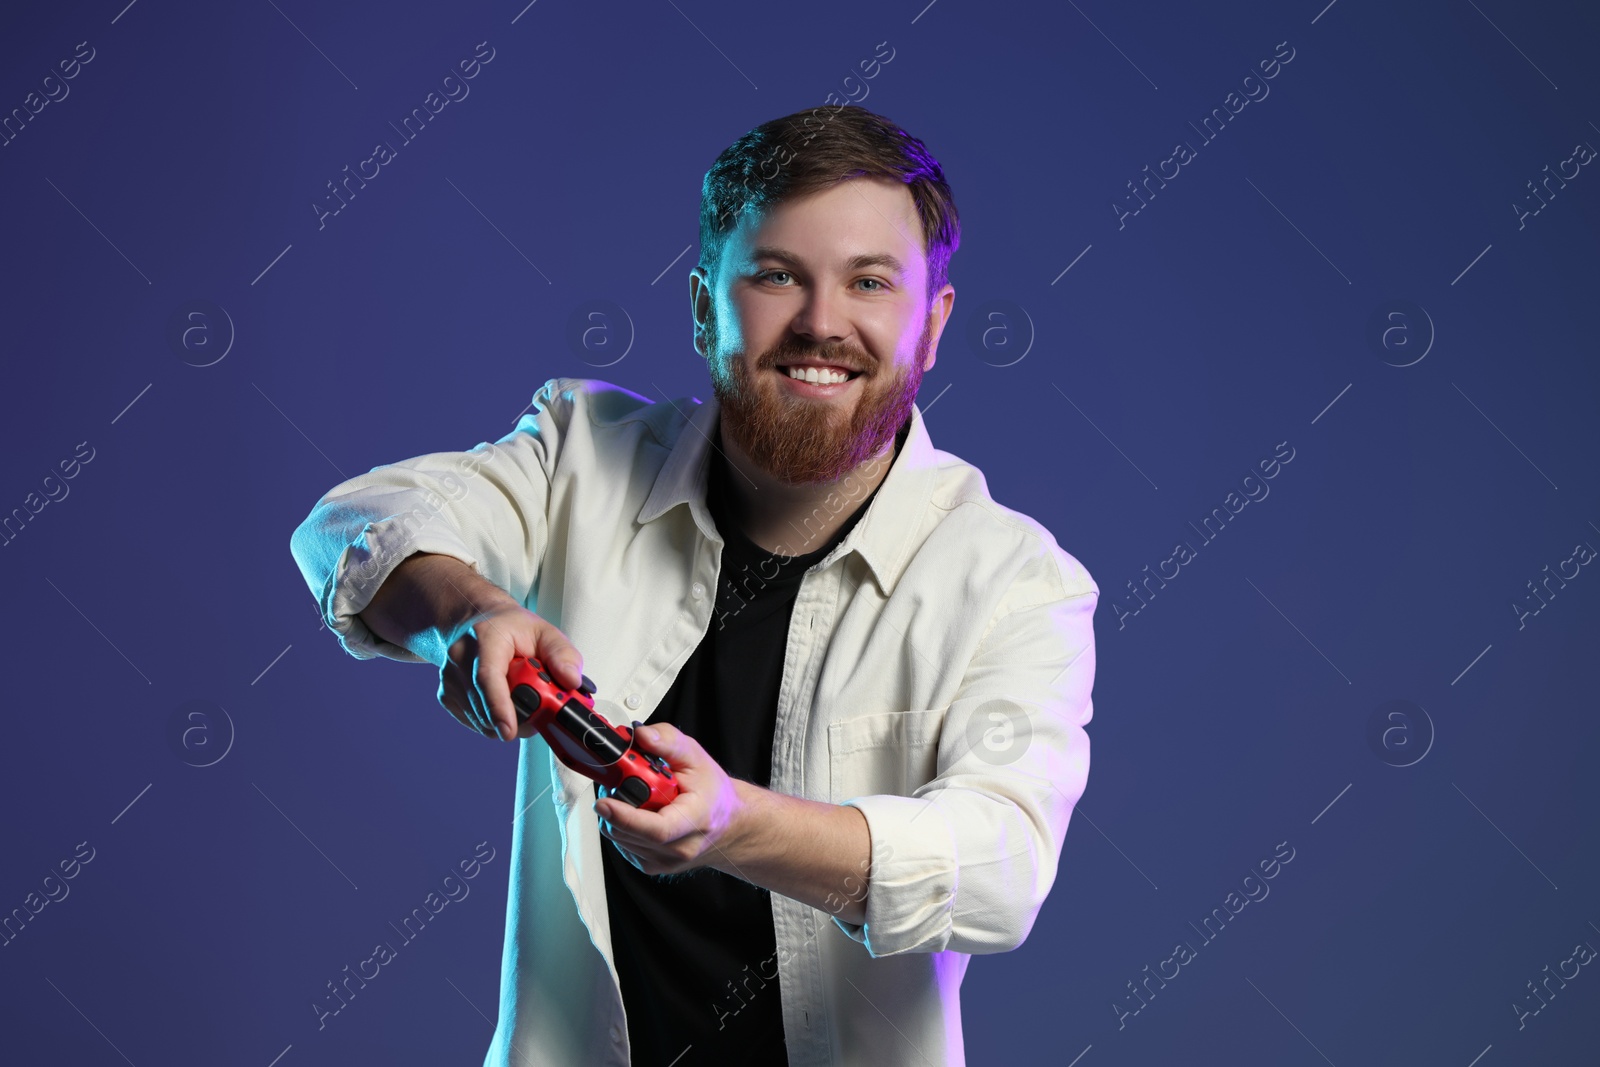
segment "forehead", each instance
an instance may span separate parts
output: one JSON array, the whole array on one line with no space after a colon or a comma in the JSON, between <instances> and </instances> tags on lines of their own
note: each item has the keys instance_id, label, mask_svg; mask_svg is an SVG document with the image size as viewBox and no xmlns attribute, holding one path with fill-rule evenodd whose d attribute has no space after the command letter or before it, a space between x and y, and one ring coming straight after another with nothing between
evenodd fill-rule
<instances>
[{"instance_id":1,"label":"forehead","mask_svg":"<svg viewBox=\"0 0 1600 1067\"><path fill-rule=\"evenodd\" d=\"M905 184L891 179L861 177L775 205L762 214L747 211L727 237L724 255L746 265L765 251L780 250L799 264L815 270L844 270L852 259L889 255L902 264L908 285L925 278L926 267L920 223L914 200Z\"/></svg>"}]
</instances>

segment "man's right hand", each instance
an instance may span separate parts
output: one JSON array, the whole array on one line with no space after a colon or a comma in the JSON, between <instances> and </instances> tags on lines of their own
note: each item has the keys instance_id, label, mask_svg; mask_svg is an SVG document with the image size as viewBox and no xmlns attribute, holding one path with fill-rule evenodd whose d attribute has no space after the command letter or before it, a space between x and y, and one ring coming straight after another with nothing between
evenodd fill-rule
<instances>
[{"instance_id":1,"label":"man's right hand","mask_svg":"<svg viewBox=\"0 0 1600 1067\"><path fill-rule=\"evenodd\" d=\"M532 721L520 724L511 700L507 676L513 658L520 656L537 659L550 670L557 683L574 690L582 683L582 657L560 628L519 605L500 606L466 621L447 637L447 657L440 670L439 702L463 724L493 738L533 737Z\"/></svg>"},{"instance_id":2,"label":"man's right hand","mask_svg":"<svg viewBox=\"0 0 1600 1067\"><path fill-rule=\"evenodd\" d=\"M512 595L480 576L471 566L449 555L417 552L402 561L384 582L359 616L376 635L440 667L439 702L464 725L491 738L532 737L532 726L520 724L511 701L507 676L512 659L519 655L536 658L549 668L557 682L574 690L582 684L582 658L561 629L527 609Z\"/></svg>"}]
</instances>

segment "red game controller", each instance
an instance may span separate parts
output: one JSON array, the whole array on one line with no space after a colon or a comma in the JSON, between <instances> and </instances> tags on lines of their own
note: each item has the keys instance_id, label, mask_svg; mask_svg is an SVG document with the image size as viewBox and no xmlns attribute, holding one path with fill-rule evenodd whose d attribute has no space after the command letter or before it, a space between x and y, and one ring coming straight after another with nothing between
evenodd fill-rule
<instances>
[{"instance_id":1,"label":"red game controller","mask_svg":"<svg viewBox=\"0 0 1600 1067\"><path fill-rule=\"evenodd\" d=\"M513 659L507 677L519 722L532 721L535 729L564 764L607 787L617 796L641 810L656 811L671 802L680 792L672 771L663 759L634 747L631 727L613 725L594 709L595 684L585 675L579 688L570 690L558 684L539 660L519 656Z\"/></svg>"}]
</instances>

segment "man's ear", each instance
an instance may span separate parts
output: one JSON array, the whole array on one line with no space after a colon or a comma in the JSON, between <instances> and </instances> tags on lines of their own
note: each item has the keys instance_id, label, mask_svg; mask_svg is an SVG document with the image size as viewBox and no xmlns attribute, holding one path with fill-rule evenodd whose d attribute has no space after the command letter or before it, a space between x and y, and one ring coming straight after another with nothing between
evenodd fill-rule
<instances>
[{"instance_id":1,"label":"man's ear","mask_svg":"<svg viewBox=\"0 0 1600 1067\"><path fill-rule=\"evenodd\" d=\"M924 367L924 372L932 369L936 362L938 344L953 308L955 293L953 286L946 284L930 304L928 313L931 320L928 355Z\"/></svg>"},{"instance_id":2,"label":"man's ear","mask_svg":"<svg viewBox=\"0 0 1600 1067\"><path fill-rule=\"evenodd\" d=\"M714 303L708 278L701 267L697 266L691 270L690 277L691 313L694 337L693 342L697 351L706 359L711 359L708 343L709 329L713 324Z\"/></svg>"}]
</instances>

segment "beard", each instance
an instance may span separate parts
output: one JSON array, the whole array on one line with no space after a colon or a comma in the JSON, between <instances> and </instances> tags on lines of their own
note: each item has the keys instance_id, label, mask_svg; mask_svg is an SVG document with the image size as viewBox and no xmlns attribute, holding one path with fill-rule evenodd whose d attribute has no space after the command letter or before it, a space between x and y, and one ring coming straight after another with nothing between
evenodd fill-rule
<instances>
[{"instance_id":1,"label":"beard","mask_svg":"<svg viewBox=\"0 0 1600 1067\"><path fill-rule=\"evenodd\" d=\"M778 345L753 360L739 356L724 359L717 347L715 317L707 325L707 346L713 391L721 406L722 425L755 464L786 485L834 483L880 452L908 420L923 377L923 367L931 340L932 318L926 319L912 364L886 372L861 349L848 344L815 345L791 334ZM776 368L810 356L862 371L856 379L861 394L850 411L833 401L803 397L785 392L783 384L775 380Z\"/></svg>"}]
</instances>

